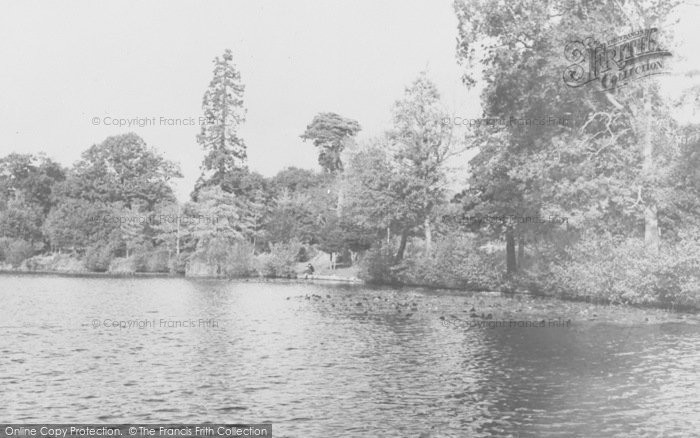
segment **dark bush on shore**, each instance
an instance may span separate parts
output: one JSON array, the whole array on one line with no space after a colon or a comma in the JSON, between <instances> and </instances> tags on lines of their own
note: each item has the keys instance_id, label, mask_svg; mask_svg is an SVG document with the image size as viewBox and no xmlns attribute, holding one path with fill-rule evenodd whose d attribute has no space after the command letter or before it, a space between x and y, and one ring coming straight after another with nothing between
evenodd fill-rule
<instances>
[{"instance_id":1,"label":"dark bush on shore","mask_svg":"<svg viewBox=\"0 0 700 438\"><path fill-rule=\"evenodd\" d=\"M359 273L360 278L369 283L378 284L393 284L400 283L398 277L394 271L395 263L393 252L391 248L384 246L371 248L362 260Z\"/></svg>"},{"instance_id":2,"label":"dark bush on shore","mask_svg":"<svg viewBox=\"0 0 700 438\"><path fill-rule=\"evenodd\" d=\"M268 277L279 277L283 278L296 277L295 265L299 260L299 256L302 245L300 241L295 239L287 243L279 243L270 245L271 252L258 255L258 262L261 275Z\"/></svg>"},{"instance_id":3,"label":"dark bush on shore","mask_svg":"<svg viewBox=\"0 0 700 438\"><path fill-rule=\"evenodd\" d=\"M94 244L87 249L84 262L87 269L96 272L107 272L112 261L114 252L112 246L108 244Z\"/></svg>"},{"instance_id":4,"label":"dark bush on shore","mask_svg":"<svg viewBox=\"0 0 700 438\"><path fill-rule=\"evenodd\" d=\"M617 303L691 306L700 304L700 251L696 237L688 236L677 244L663 243L657 256L645 251L643 239L629 239L614 241L594 236L587 236L570 249L570 258L562 264L553 264L551 282L547 288L562 296L586 297Z\"/></svg>"},{"instance_id":5,"label":"dark bush on shore","mask_svg":"<svg viewBox=\"0 0 700 438\"><path fill-rule=\"evenodd\" d=\"M136 260L136 272L163 273L169 272L169 255L167 250L157 250L155 251L151 251L134 256Z\"/></svg>"},{"instance_id":6,"label":"dark bush on shore","mask_svg":"<svg viewBox=\"0 0 700 438\"><path fill-rule=\"evenodd\" d=\"M436 241L430 256L426 256L423 246L410 247L405 258L397 263L392 253L385 247L371 249L362 262L361 277L369 282L375 283L420 285L436 287L461 288L472 290L495 290L503 283L501 271L503 256L499 254L490 254L479 248L474 239L465 234L453 233Z\"/></svg>"},{"instance_id":7,"label":"dark bush on shore","mask_svg":"<svg viewBox=\"0 0 700 438\"><path fill-rule=\"evenodd\" d=\"M434 284L445 287L456 287L471 290L496 290L502 282L503 256L499 253L491 254L481 249L475 240L468 235L453 233L442 238L435 242L433 250L429 257L422 252L405 260L400 266L400 278L405 282L415 284Z\"/></svg>"},{"instance_id":8,"label":"dark bush on shore","mask_svg":"<svg viewBox=\"0 0 700 438\"><path fill-rule=\"evenodd\" d=\"M31 243L21 239L0 238L0 261L7 263L16 268L26 259L30 257L34 254L34 248Z\"/></svg>"},{"instance_id":9,"label":"dark bush on shore","mask_svg":"<svg viewBox=\"0 0 700 438\"><path fill-rule=\"evenodd\" d=\"M257 275L256 262L254 254L254 247L252 243L243 240L235 241L227 241L223 239L215 239L210 242L210 244L192 254L187 260L186 271L189 276L213 276L234 278L241 277L247 277Z\"/></svg>"},{"instance_id":10,"label":"dark bush on shore","mask_svg":"<svg viewBox=\"0 0 700 438\"><path fill-rule=\"evenodd\" d=\"M174 254L169 260L168 264L169 268L169 272L176 274L185 274L188 260L191 254L187 253L181 253L178 255Z\"/></svg>"}]
</instances>

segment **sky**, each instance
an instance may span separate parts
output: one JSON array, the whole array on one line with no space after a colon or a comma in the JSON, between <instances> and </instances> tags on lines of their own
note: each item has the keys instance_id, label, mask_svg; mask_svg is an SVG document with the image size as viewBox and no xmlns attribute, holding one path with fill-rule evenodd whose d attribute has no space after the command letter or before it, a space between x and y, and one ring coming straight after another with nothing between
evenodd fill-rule
<instances>
[{"instance_id":1,"label":"sky","mask_svg":"<svg viewBox=\"0 0 700 438\"><path fill-rule=\"evenodd\" d=\"M81 152L109 136L133 131L171 160L179 163L185 177L177 183L178 198L186 198L194 185L204 153L196 142L203 95L211 79L214 58L230 47L245 86L246 123L239 129L248 146L249 168L269 177L289 165L317 170L317 152L311 143L304 143L299 137L317 113L330 111L358 120L363 129L360 140L378 135L390 126L392 105L423 69L437 83L447 107L479 114L478 96L470 96L461 82L455 55L457 22L450 0L366 0L352 1L320 0L268 1L92 1L3 1L0 23L0 157L12 152L43 152L67 166L78 160ZM156 118L155 126L113 126L114 119ZM195 126L168 126L161 119L195 119Z\"/></svg>"},{"instance_id":2,"label":"sky","mask_svg":"<svg viewBox=\"0 0 700 438\"><path fill-rule=\"evenodd\" d=\"M213 59L230 47L244 84L247 121L239 130L248 145L249 167L269 177L289 165L317 170L317 152L311 144L302 142L299 136L317 113L330 111L358 120L362 128L359 140L375 137L391 126L391 106L423 69L437 85L448 111L463 117L481 117L478 89L469 90L460 82L462 71L455 58L457 23L451 0L305 0L283 1L254 0L82 1L1 1L0 16L0 158L12 152L33 153L43 152L68 167L79 159L82 151L112 135L133 131L167 158L179 163L185 177L175 184L179 199L186 199L198 177L204 153L196 142L203 95L212 77ZM688 6L678 25L690 62L700 67L696 24L700 7ZM114 126L114 119L155 118L155 124L142 127ZM194 126L170 126L165 119L194 119Z\"/></svg>"}]
</instances>

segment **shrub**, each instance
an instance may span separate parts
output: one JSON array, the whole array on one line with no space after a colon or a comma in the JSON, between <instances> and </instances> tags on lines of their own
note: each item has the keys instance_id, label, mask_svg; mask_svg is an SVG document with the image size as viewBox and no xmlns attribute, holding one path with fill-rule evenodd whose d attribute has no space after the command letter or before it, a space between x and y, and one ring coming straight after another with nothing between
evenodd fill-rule
<instances>
[{"instance_id":1,"label":"shrub","mask_svg":"<svg viewBox=\"0 0 700 438\"><path fill-rule=\"evenodd\" d=\"M224 267L224 274L229 277L248 277L257 274L256 261L254 254L254 246L252 243L245 241L239 241L230 247L227 253L226 261Z\"/></svg>"},{"instance_id":2,"label":"shrub","mask_svg":"<svg viewBox=\"0 0 700 438\"><path fill-rule=\"evenodd\" d=\"M646 252L643 239L633 238L615 241L587 234L583 239L571 248L569 260L552 267L551 288L561 295L585 297L617 303L646 304L700 305L700 242L690 237L676 243L663 243L657 256Z\"/></svg>"},{"instance_id":3,"label":"shrub","mask_svg":"<svg viewBox=\"0 0 700 438\"><path fill-rule=\"evenodd\" d=\"M34 252L34 248L32 244L22 239L13 239L3 238L0 242L0 260L4 261L12 265L13 269L19 267L22 262L32 256Z\"/></svg>"},{"instance_id":4,"label":"shrub","mask_svg":"<svg viewBox=\"0 0 700 438\"><path fill-rule=\"evenodd\" d=\"M399 281L394 270L395 263L393 254L390 247L384 246L370 248L360 264L359 277L369 283L382 284L391 284Z\"/></svg>"},{"instance_id":5,"label":"shrub","mask_svg":"<svg viewBox=\"0 0 700 438\"><path fill-rule=\"evenodd\" d=\"M143 272L162 273L169 272L169 254L167 250L158 250L154 251L151 251L140 255L139 265L138 267L140 270L136 272Z\"/></svg>"},{"instance_id":6,"label":"shrub","mask_svg":"<svg viewBox=\"0 0 700 438\"><path fill-rule=\"evenodd\" d=\"M475 239L464 233L452 233L436 240L430 257L421 252L416 256L412 256L403 261L394 271L399 274L399 281L406 283L435 286L464 288L472 290L493 290L502 284L503 254L490 254L480 249Z\"/></svg>"},{"instance_id":7,"label":"shrub","mask_svg":"<svg viewBox=\"0 0 700 438\"><path fill-rule=\"evenodd\" d=\"M108 270L113 257L113 251L111 245L107 245L99 243L91 246L87 249L85 257L85 266L89 271L104 272Z\"/></svg>"},{"instance_id":8,"label":"shrub","mask_svg":"<svg viewBox=\"0 0 700 438\"><path fill-rule=\"evenodd\" d=\"M245 277L257 274L256 261L254 255L254 246L252 243L242 240L233 241L228 239L220 238L216 238L211 240L186 259L191 267L197 266L197 271L208 272L215 276L238 277Z\"/></svg>"},{"instance_id":9,"label":"shrub","mask_svg":"<svg viewBox=\"0 0 700 438\"><path fill-rule=\"evenodd\" d=\"M270 253L261 254L258 258L261 274L267 277L296 277L295 267L300 250L302 246L298 239L294 239L288 243L271 244L271 249Z\"/></svg>"},{"instance_id":10,"label":"shrub","mask_svg":"<svg viewBox=\"0 0 700 438\"><path fill-rule=\"evenodd\" d=\"M181 274L185 274L186 272L187 263L191 254L189 253L182 253L182 252L178 255L174 255L170 258L169 263L169 271L172 273Z\"/></svg>"},{"instance_id":11,"label":"shrub","mask_svg":"<svg viewBox=\"0 0 700 438\"><path fill-rule=\"evenodd\" d=\"M132 256L128 258L116 257L111 260L109 265L108 272L113 273L133 273L137 272L137 262L136 257Z\"/></svg>"},{"instance_id":12,"label":"shrub","mask_svg":"<svg viewBox=\"0 0 700 438\"><path fill-rule=\"evenodd\" d=\"M27 259L22 262L19 269L28 270L49 271L78 272L86 270L83 261L72 255L68 254L61 254L53 253L51 254L37 255Z\"/></svg>"},{"instance_id":13,"label":"shrub","mask_svg":"<svg viewBox=\"0 0 700 438\"><path fill-rule=\"evenodd\" d=\"M296 262L307 262L312 259L318 254L318 250L316 250L313 246L307 245L302 245L296 258Z\"/></svg>"}]
</instances>

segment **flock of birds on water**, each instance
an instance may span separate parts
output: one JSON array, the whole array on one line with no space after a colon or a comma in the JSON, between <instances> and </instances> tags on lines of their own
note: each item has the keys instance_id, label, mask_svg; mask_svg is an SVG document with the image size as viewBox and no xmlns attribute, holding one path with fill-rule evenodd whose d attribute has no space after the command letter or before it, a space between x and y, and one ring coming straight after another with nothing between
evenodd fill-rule
<instances>
[{"instance_id":1,"label":"flock of birds on water","mask_svg":"<svg viewBox=\"0 0 700 438\"><path fill-rule=\"evenodd\" d=\"M353 295L320 295L314 293L285 298L289 300L307 301L313 303L318 307L323 307L336 310L344 310L351 314L362 315L392 314L399 318L408 319L423 313L435 314L436 310L440 314L440 307L430 303L425 296L392 294L388 296L376 295L363 296ZM467 313L469 318L479 318L485 320L490 320L494 318L493 312L479 311L475 306L491 308L496 307L492 304L486 304L482 299L477 303L468 303L459 313ZM439 320L454 319L462 319L458 314L440 315ZM456 310L453 306L452 311Z\"/></svg>"}]
</instances>

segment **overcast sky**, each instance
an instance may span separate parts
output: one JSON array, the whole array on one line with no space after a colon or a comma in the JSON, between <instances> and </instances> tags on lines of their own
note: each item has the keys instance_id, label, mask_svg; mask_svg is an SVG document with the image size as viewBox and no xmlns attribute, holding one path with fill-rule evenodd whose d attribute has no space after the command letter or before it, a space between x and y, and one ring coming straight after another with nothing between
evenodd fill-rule
<instances>
[{"instance_id":1,"label":"overcast sky","mask_svg":"<svg viewBox=\"0 0 700 438\"><path fill-rule=\"evenodd\" d=\"M456 22L451 0L331 1L160 1L87 1L62 2L4 1L0 19L0 157L14 151L45 152L67 166L79 159L80 152L112 135L133 130L170 159L180 163L186 177L178 183L180 195L190 193L204 155L195 138L200 128L159 126L159 117L199 119L203 94L212 76L213 58L231 47L244 84L247 121L240 131L247 142L250 168L268 176L289 165L317 169L315 148L298 137L316 113L329 110L360 121L364 138L378 134L389 126L391 105L420 71L426 68L444 96L446 105L456 108L469 100L455 60ZM103 126L105 118L156 117L156 125L139 128ZM100 117L100 125L93 125L92 117ZM471 110L479 112L477 101Z\"/></svg>"},{"instance_id":2,"label":"overcast sky","mask_svg":"<svg viewBox=\"0 0 700 438\"><path fill-rule=\"evenodd\" d=\"M203 153L195 139L199 126L161 126L159 118L200 118L202 96L212 76L212 59L230 47L246 88L247 121L240 131L247 142L250 168L268 176L287 166L317 168L315 149L298 137L317 112L331 111L358 120L363 128L361 138L373 137L389 127L391 105L421 70L426 70L439 87L445 104L456 114L477 118L481 112L476 91L469 92L461 83L455 53L457 23L451 0L423 0L165 1L2 1L0 16L0 157L12 152L45 152L65 165L72 165L86 148L112 135L133 131L182 167L185 178L177 184L179 197L185 200L198 176ZM132 127L104 126L105 117L118 118L156 117L156 126ZM680 27L696 27L699 8L691 6L692 14Z\"/></svg>"}]
</instances>

